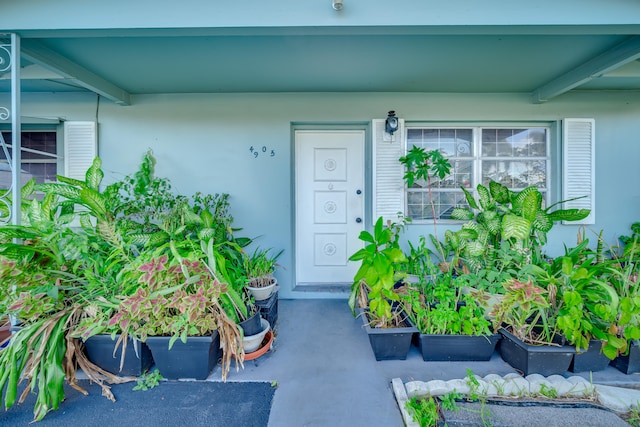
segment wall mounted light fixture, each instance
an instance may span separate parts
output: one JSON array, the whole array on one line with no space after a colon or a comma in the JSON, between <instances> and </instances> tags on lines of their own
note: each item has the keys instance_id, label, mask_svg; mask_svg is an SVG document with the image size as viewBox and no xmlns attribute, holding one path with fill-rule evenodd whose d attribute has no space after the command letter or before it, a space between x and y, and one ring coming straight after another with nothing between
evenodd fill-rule
<instances>
[{"instance_id":1,"label":"wall mounted light fixture","mask_svg":"<svg viewBox=\"0 0 640 427\"><path fill-rule=\"evenodd\" d=\"M343 9L343 0L332 0L332 5L333 9L338 11Z\"/></svg>"},{"instance_id":2,"label":"wall mounted light fixture","mask_svg":"<svg viewBox=\"0 0 640 427\"><path fill-rule=\"evenodd\" d=\"M395 110L394 112L393 110L388 112L388 117L386 118L385 125L385 131L391 135L398 130L398 119L395 114Z\"/></svg>"}]
</instances>

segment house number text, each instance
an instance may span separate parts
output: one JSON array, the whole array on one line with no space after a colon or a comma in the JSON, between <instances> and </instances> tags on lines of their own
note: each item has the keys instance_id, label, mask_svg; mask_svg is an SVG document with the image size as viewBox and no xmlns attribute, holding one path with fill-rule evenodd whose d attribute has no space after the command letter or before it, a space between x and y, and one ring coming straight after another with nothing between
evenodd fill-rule
<instances>
[{"instance_id":1,"label":"house number text","mask_svg":"<svg viewBox=\"0 0 640 427\"><path fill-rule=\"evenodd\" d=\"M249 150L251 154L252 154L254 158L259 158L257 157L261 156L275 157L275 150L269 148L265 146L259 147L250 146Z\"/></svg>"}]
</instances>

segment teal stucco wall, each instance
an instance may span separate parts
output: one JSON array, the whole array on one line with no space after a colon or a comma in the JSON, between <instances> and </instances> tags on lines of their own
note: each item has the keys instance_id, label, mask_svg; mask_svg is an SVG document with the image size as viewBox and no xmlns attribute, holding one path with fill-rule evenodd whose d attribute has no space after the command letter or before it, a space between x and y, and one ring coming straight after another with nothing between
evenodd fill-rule
<instances>
[{"instance_id":1,"label":"teal stucco wall","mask_svg":"<svg viewBox=\"0 0 640 427\"><path fill-rule=\"evenodd\" d=\"M587 229L596 232L604 230L605 239L613 245L620 234L627 234L631 223L640 220L640 119L640 92L616 92L602 93L576 92L564 95L544 104L531 104L529 94L479 94L475 95L432 93L410 94L380 93L212 94L141 95L133 97L133 105L124 107L103 101L98 105L96 95L78 94L23 94L22 114L31 117L60 117L67 120L93 120L97 117L99 125L99 153L102 158L107 182L115 180L135 171L145 151L151 147L157 160L157 174L170 179L176 191L189 195L197 191L209 193L229 192L235 225L241 228L240 235L257 238L256 245L285 250L280 259L282 267L277 274L283 298L345 297L345 294L313 294L292 291L295 270L293 241L294 217L292 146L292 127L297 124L316 126L339 125L367 126L372 119L385 117L388 110L394 110L407 121L555 121L569 117L595 118L596 127L596 224ZM560 224L551 232L548 250L551 254L562 253L564 243L574 245L578 226ZM434 230L430 224L410 226L405 237L413 240ZM251 146L274 151L274 156L259 155L256 159L249 150ZM369 181L365 193L370 202L371 186ZM560 188L555 174L554 188ZM372 219L369 211L367 222L369 227ZM371 163L366 166L370 177ZM0 96L0 103L9 101Z\"/></svg>"}]
</instances>

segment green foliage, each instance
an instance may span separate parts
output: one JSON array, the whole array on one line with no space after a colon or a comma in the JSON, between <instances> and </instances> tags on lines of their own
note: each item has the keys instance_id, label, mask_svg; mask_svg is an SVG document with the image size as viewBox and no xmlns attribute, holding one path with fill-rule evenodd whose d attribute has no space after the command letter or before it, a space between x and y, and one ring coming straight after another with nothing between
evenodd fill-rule
<instances>
[{"instance_id":1,"label":"green foliage","mask_svg":"<svg viewBox=\"0 0 640 427\"><path fill-rule=\"evenodd\" d=\"M540 266L532 266L528 268L539 284L556 295L551 308L551 316L555 318L556 327L579 352L588 349L590 339L602 340L606 356L612 356L611 350L616 347L615 354L625 350L626 346L610 331L621 303L614 288L610 286L606 277L611 271L611 262L599 262L600 256L588 247L589 240L585 239L573 249L564 249L566 254Z\"/></svg>"},{"instance_id":2,"label":"green foliage","mask_svg":"<svg viewBox=\"0 0 640 427\"><path fill-rule=\"evenodd\" d=\"M452 166L447 158L438 150L427 151L422 147L413 146L407 153L407 154L399 159L400 163L404 165L405 169L405 174L403 178L409 188L416 186L423 188L427 187L432 214L434 229L436 247L441 254L442 258L446 257L443 248L441 248L437 239L437 231L436 229L437 217L433 200L432 185L434 179L443 180L450 172Z\"/></svg>"},{"instance_id":3,"label":"green foliage","mask_svg":"<svg viewBox=\"0 0 640 427\"><path fill-rule=\"evenodd\" d=\"M544 396L551 399L554 399L558 397L558 391L552 386L542 383L541 382L539 393Z\"/></svg>"},{"instance_id":4,"label":"green foliage","mask_svg":"<svg viewBox=\"0 0 640 427\"><path fill-rule=\"evenodd\" d=\"M542 344L552 342L555 335L553 325L549 320L549 310L550 305L547 299L547 290L535 285L531 280L524 282L511 279L503 285L505 289L504 297L494 307L490 315L493 319L495 331L503 325L518 338L530 344Z\"/></svg>"},{"instance_id":5,"label":"green foliage","mask_svg":"<svg viewBox=\"0 0 640 427\"><path fill-rule=\"evenodd\" d=\"M621 258L627 260L634 262L640 261L640 222L636 222L630 225L631 232L631 236L625 235L619 236L619 238L623 246L622 251Z\"/></svg>"},{"instance_id":6,"label":"green foliage","mask_svg":"<svg viewBox=\"0 0 640 427\"><path fill-rule=\"evenodd\" d=\"M34 410L34 421L41 421L48 411L57 409L64 398L64 391L63 387L66 374L63 362L67 349L67 344L65 336L65 326L70 314L70 310L63 310L49 317L43 317L17 331L12 337L8 346L0 352L0 395L4 395L4 406L6 410L18 403L22 403L26 397L25 392L18 397L18 386L22 380L26 380L25 390L37 391L37 395Z\"/></svg>"},{"instance_id":7,"label":"green foliage","mask_svg":"<svg viewBox=\"0 0 640 427\"><path fill-rule=\"evenodd\" d=\"M276 267L278 257L282 254L282 250L274 255L270 254L271 249L262 249L257 247L251 255L246 256L244 259L244 267L247 278L248 285L252 287L265 287L270 285L274 282L272 276Z\"/></svg>"},{"instance_id":8,"label":"green foliage","mask_svg":"<svg viewBox=\"0 0 640 427\"><path fill-rule=\"evenodd\" d=\"M449 161L442 154L439 150L426 151L423 147L414 146L408 151L407 155L400 158L399 160L406 168L404 179L409 187L413 187L416 182L421 181L429 182L433 176L443 180L450 173L451 165Z\"/></svg>"},{"instance_id":9,"label":"green foliage","mask_svg":"<svg viewBox=\"0 0 640 427\"><path fill-rule=\"evenodd\" d=\"M437 426L440 419L438 405L434 397L430 396L424 398L419 398L415 397L410 399L406 404L406 408L414 421L418 423L422 427L433 427Z\"/></svg>"},{"instance_id":10,"label":"green foliage","mask_svg":"<svg viewBox=\"0 0 640 427\"><path fill-rule=\"evenodd\" d=\"M166 334L184 341L189 335L208 334L217 329L223 341L223 379L233 358L243 360L241 336L235 323L237 311L247 310L237 292L244 287L246 279L242 274L245 254L242 249L251 239L234 237L227 195L194 195L191 203L188 197L172 194L169 180L156 178L153 173L155 160L149 150L145 155L137 173L102 189L103 174L100 159L96 158L82 181L58 176L58 182L38 185L30 181L23 189L23 226L0 226L0 314L14 314L22 323L22 329L0 353L0 394L7 408L14 404L18 382L25 380L29 389L38 394L33 418L42 419L48 410L56 409L64 396L62 385L65 379L74 385L76 366L80 366L90 379L102 385L104 396L112 396L103 381L119 381L117 376L105 376L90 366L74 338L85 339L99 333L122 333L118 345L128 342L127 333L141 338L151 334ZM73 219L78 219L80 226L71 227ZM32 198L36 191L43 193L41 198Z\"/></svg>"},{"instance_id":11,"label":"green foliage","mask_svg":"<svg viewBox=\"0 0 640 427\"><path fill-rule=\"evenodd\" d=\"M637 405L631 408L631 409L628 413L623 416L623 417L631 426L636 427L640 427L640 409Z\"/></svg>"},{"instance_id":12,"label":"green foliage","mask_svg":"<svg viewBox=\"0 0 640 427\"><path fill-rule=\"evenodd\" d=\"M146 372L141 375L136 381L136 386L132 389L135 391L146 391L154 388L160 385L160 382L163 378L158 369L156 369L152 372Z\"/></svg>"},{"instance_id":13,"label":"green foliage","mask_svg":"<svg viewBox=\"0 0 640 427\"><path fill-rule=\"evenodd\" d=\"M402 226L394 223L385 226L381 216L374 226L373 235L367 231L361 231L359 238L366 246L350 256L349 261L362 261L354 279L349 300L349 305L354 315L362 284L368 289L366 297L366 306L370 308L369 315L375 325L379 327L387 327L393 323L395 317L392 312L391 303L399 301L399 296L394 290L396 279L396 270L400 264L407 262L406 258L398 243L398 236Z\"/></svg>"},{"instance_id":14,"label":"green foliage","mask_svg":"<svg viewBox=\"0 0 640 427\"><path fill-rule=\"evenodd\" d=\"M410 286L402 297L405 313L422 334L476 335L491 335L491 323L485 318L485 310L477 304L476 300L470 294L463 294L460 288L452 288L452 279L450 274L440 273L434 277L433 283L429 283L421 290Z\"/></svg>"},{"instance_id":15,"label":"green foliage","mask_svg":"<svg viewBox=\"0 0 640 427\"><path fill-rule=\"evenodd\" d=\"M470 208L456 207L452 213L452 218L467 221L461 228L465 234L462 253L465 261L472 273L482 268L492 268L498 257L501 246L508 241L512 249L520 250L526 257L526 263L538 264L542 261L541 248L546 242L546 237L555 221L572 221L585 218L591 212L587 210L563 209L552 210L555 205L543 208L543 197L537 187L531 186L515 193L501 184L491 180L488 188L480 184L477 186L478 200L465 188L461 187Z\"/></svg>"}]
</instances>

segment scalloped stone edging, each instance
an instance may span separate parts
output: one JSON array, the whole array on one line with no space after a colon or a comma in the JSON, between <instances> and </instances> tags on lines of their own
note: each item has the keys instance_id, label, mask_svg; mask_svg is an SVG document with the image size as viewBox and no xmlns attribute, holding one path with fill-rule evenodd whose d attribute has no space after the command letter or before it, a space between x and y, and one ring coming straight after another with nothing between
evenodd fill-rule
<instances>
[{"instance_id":1,"label":"scalloped stone edging","mask_svg":"<svg viewBox=\"0 0 640 427\"><path fill-rule=\"evenodd\" d=\"M487 397L544 397L540 390L547 389L554 389L557 393L558 398L595 398L598 403L615 412L621 413L628 412L631 408L640 405L640 390L593 384L581 376L573 376L566 378L560 375L553 375L546 377L539 374L533 374L523 377L516 373L510 373L504 376L490 374L483 377L474 374L478 384L474 392ZM392 387L406 426L411 427L418 426L404 406L408 400L414 397L439 396L452 392L468 395L471 391L466 378L449 380L413 381L405 383L399 378L393 378Z\"/></svg>"}]
</instances>

